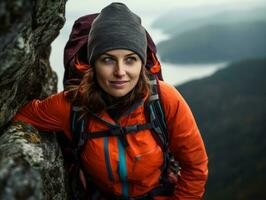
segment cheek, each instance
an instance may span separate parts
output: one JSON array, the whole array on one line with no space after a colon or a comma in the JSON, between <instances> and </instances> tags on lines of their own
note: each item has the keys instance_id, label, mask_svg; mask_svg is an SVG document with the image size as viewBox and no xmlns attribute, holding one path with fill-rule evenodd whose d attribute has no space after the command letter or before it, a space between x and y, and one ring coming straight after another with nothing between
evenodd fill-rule
<instances>
[{"instance_id":1,"label":"cheek","mask_svg":"<svg viewBox=\"0 0 266 200\"><path fill-rule=\"evenodd\" d=\"M109 72L110 70L110 68L108 68L104 65L100 63L97 60L95 63L94 69L95 69L94 73L95 71L95 77L97 82L102 89L104 89L105 88L107 83L106 82L110 76Z\"/></svg>"},{"instance_id":2,"label":"cheek","mask_svg":"<svg viewBox=\"0 0 266 200\"><path fill-rule=\"evenodd\" d=\"M142 67L141 67L138 72L137 77L137 82L140 78L142 72L143 74L142 70Z\"/></svg>"},{"instance_id":3,"label":"cheek","mask_svg":"<svg viewBox=\"0 0 266 200\"><path fill-rule=\"evenodd\" d=\"M135 69L131 72L132 76L132 78L137 79L138 80L140 76L141 70L142 69L141 66Z\"/></svg>"},{"instance_id":4,"label":"cheek","mask_svg":"<svg viewBox=\"0 0 266 200\"><path fill-rule=\"evenodd\" d=\"M95 71L96 79L98 82L99 83L104 83L107 79L109 77L108 70L106 70L103 68L96 68Z\"/></svg>"}]
</instances>

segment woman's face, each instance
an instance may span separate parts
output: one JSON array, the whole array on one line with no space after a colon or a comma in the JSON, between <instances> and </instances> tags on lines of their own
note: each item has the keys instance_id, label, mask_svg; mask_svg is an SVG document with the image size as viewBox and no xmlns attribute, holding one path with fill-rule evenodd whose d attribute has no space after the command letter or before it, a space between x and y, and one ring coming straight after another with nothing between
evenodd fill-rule
<instances>
[{"instance_id":1,"label":"woman's face","mask_svg":"<svg viewBox=\"0 0 266 200\"><path fill-rule=\"evenodd\" d=\"M135 53L133 51L121 49L114 50L108 51L103 54L96 60L95 65L96 78L101 88L107 93L112 96L117 97L121 97L129 93L136 85L139 79L142 66L142 62L139 56Z\"/></svg>"}]
</instances>

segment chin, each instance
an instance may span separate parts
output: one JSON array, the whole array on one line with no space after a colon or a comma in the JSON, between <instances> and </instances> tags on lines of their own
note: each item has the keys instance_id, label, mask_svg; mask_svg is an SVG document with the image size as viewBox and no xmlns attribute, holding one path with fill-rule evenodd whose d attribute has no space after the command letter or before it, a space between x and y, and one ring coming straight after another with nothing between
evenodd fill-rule
<instances>
[{"instance_id":1,"label":"chin","mask_svg":"<svg viewBox=\"0 0 266 200\"><path fill-rule=\"evenodd\" d=\"M129 93L130 92L114 92L110 94L112 96L118 98L122 97Z\"/></svg>"},{"instance_id":2,"label":"chin","mask_svg":"<svg viewBox=\"0 0 266 200\"><path fill-rule=\"evenodd\" d=\"M111 94L111 96L118 98L125 96L127 94Z\"/></svg>"}]
</instances>

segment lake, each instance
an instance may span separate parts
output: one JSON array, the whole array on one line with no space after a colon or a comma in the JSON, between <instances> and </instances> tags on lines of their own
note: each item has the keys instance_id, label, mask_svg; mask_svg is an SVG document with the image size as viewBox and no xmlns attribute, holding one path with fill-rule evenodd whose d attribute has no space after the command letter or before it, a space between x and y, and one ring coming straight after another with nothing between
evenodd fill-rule
<instances>
[{"instance_id":1,"label":"lake","mask_svg":"<svg viewBox=\"0 0 266 200\"><path fill-rule=\"evenodd\" d=\"M182 65L176 64L162 63L161 61L162 70L164 81L165 81L173 85L179 85L189 81L202 78L213 74L218 70L225 67L228 64L224 63L218 63L202 65Z\"/></svg>"}]
</instances>

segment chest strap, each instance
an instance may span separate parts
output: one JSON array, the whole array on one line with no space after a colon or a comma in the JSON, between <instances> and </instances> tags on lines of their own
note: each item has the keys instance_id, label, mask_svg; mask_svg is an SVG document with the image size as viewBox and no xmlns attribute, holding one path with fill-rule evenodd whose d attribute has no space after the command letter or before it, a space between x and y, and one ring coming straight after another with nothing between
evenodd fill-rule
<instances>
[{"instance_id":1,"label":"chest strap","mask_svg":"<svg viewBox=\"0 0 266 200\"><path fill-rule=\"evenodd\" d=\"M80 143L82 143L78 145L83 145L87 139L92 139L104 137L111 137L116 136L114 137L119 137L123 145L126 147L128 146L128 143L126 138L126 134L131 134L140 131L153 128L151 123L147 123L145 124L139 124L128 126L122 127L118 126L104 131L88 132L81 132L80 139Z\"/></svg>"}]
</instances>

